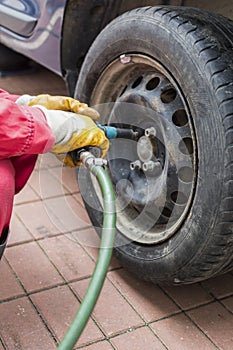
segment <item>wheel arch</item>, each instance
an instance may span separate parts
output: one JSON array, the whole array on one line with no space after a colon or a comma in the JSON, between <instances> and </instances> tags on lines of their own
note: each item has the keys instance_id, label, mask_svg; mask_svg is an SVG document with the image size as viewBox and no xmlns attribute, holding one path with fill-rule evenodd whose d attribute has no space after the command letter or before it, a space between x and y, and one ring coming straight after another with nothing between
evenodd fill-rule
<instances>
[{"instance_id":1,"label":"wheel arch","mask_svg":"<svg viewBox=\"0 0 233 350\"><path fill-rule=\"evenodd\" d=\"M100 32L111 20L125 12L135 8L150 5L150 6L163 5L182 5L182 0L130 0L126 2L121 0L96 0L92 1L80 0L68 0L66 5L63 23L61 47L61 68L69 89L69 93L73 96L75 86L82 63L88 50L96 37ZM73 38L77 38L77 40L73 40Z\"/></svg>"}]
</instances>

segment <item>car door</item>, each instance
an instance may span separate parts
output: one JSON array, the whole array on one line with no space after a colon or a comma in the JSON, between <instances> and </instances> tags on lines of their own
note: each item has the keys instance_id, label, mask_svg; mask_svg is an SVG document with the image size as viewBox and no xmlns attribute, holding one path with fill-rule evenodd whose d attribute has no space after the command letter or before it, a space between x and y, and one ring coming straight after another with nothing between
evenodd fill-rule
<instances>
[{"instance_id":1,"label":"car door","mask_svg":"<svg viewBox=\"0 0 233 350\"><path fill-rule=\"evenodd\" d=\"M62 74L60 56L63 18L67 0L0 0L0 43L6 46L10 49L27 57L61 75Z\"/></svg>"},{"instance_id":2,"label":"car door","mask_svg":"<svg viewBox=\"0 0 233 350\"><path fill-rule=\"evenodd\" d=\"M28 0L0 0L0 25L6 29L19 35L25 37L31 36L35 28L39 18L41 12L39 7L42 5L42 1Z\"/></svg>"}]
</instances>

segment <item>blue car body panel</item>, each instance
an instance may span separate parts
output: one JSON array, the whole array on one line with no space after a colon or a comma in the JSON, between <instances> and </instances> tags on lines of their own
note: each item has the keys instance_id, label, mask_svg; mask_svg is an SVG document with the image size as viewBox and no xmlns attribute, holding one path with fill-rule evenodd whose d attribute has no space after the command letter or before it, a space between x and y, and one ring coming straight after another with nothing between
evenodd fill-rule
<instances>
[{"instance_id":1,"label":"blue car body panel","mask_svg":"<svg viewBox=\"0 0 233 350\"><path fill-rule=\"evenodd\" d=\"M26 56L43 65L60 75L62 75L61 63L61 42L63 18L67 0L33 0L0 0L0 42L5 45L18 52L22 53Z\"/></svg>"}]
</instances>

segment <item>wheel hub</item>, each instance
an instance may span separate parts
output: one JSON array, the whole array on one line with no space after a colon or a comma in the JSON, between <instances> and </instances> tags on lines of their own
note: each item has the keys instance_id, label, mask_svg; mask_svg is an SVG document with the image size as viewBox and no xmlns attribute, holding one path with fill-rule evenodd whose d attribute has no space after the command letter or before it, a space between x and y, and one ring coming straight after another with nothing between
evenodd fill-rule
<instances>
[{"instance_id":1,"label":"wheel hub","mask_svg":"<svg viewBox=\"0 0 233 350\"><path fill-rule=\"evenodd\" d=\"M137 154L142 163L150 161L152 159L154 152L154 148L151 139L146 136L142 136L138 141L137 146Z\"/></svg>"}]
</instances>

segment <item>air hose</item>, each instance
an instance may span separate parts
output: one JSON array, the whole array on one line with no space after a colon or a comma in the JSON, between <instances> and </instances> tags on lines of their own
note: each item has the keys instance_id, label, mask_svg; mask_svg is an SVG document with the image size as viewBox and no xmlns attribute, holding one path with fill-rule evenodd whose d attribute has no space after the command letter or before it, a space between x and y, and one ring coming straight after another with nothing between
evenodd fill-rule
<instances>
[{"instance_id":1,"label":"air hose","mask_svg":"<svg viewBox=\"0 0 233 350\"><path fill-rule=\"evenodd\" d=\"M85 167L90 170L91 173L95 175L102 191L103 201L103 222L101 240L98 257L92 277L85 295L79 308L71 324L57 349L60 350L72 350L80 336L86 325L97 301L103 285L111 259L115 236L116 214L115 199L114 190L109 175L103 168L101 163L102 159L96 159L90 152L82 152L80 158Z\"/></svg>"}]
</instances>

